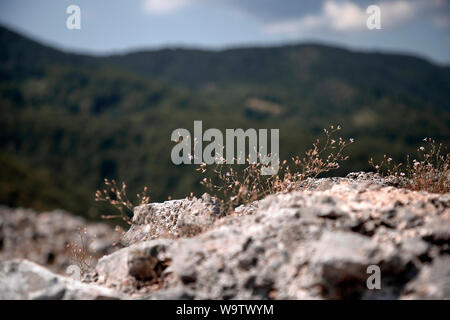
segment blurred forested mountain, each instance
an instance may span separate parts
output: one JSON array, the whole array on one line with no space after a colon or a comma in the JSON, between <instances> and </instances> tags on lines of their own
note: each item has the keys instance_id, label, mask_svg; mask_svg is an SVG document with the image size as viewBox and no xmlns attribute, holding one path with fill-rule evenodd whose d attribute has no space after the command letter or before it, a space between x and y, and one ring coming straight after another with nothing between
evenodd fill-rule
<instances>
[{"instance_id":1,"label":"blurred forested mountain","mask_svg":"<svg viewBox=\"0 0 450 320\"><path fill-rule=\"evenodd\" d=\"M168 196L183 197L192 191L198 194L205 191L199 184L200 177L193 166L174 166L170 160L170 133L180 127L192 129L194 120L203 120L203 128L280 128L280 150L282 158L302 153L321 132L322 128L335 124L343 125L342 136L356 138L356 143L349 148L350 159L338 173L369 169L367 162L370 156L381 157L386 153L399 158L407 153L413 153L424 137L432 137L448 145L450 141L450 69L413 56L356 52L328 46L309 44L271 48L247 48L219 51L168 49L101 57L65 53L38 43L5 28L0 28L0 173L0 204L30 207L41 210L59 207L95 219L101 207L93 203L94 193L105 177L128 181L131 195L148 184L154 201L166 200Z\"/></svg>"}]
</instances>

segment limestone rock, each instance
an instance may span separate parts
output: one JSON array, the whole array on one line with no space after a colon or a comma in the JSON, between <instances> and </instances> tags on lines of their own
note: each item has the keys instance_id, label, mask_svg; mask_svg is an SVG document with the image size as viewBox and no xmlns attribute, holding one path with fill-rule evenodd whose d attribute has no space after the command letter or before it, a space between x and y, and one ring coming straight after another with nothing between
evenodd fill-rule
<instances>
[{"instance_id":1,"label":"limestone rock","mask_svg":"<svg viewBox=\"0 0 450 320\"><path fill-rule=\"evenodd\" d=\"M165 252L173 241L166 239L156 239L151 241L142 242L117 251L110 255L106 256L99 260L95 270L95 277L98 283L107 287L120 289L126 291L140 283L155 284L159 284L162 280L164 270L167 268L169 261Z\"/></svg>"},{"instance_id":2,"label":"limestone rock","mask_svg":"<svg viewBox=\"0 0 450 320\"><path fill-rule=\"evenodd\" d=\"M66 246L70 243L80 243L78 228L86 229L87 233L84 240L91 242L88 248L89 255L93 257L93 263L102 256L112 252L117 249L113 244L119 241L121 235L109 225L102 223L89 223L81 217L74 216L62 210L57 210L49 212L37 213L32 210L22 209L12 209L0 206L0 261L19 258L29 260L45 266L51 270L60 274L65 274L66 268L72 263L70 250Z\"/></svg>"},{"instance_id":3,"label":"limestone rock","mask_svg":"<svg viewBox=\"0 0 450 320\"><path fill-rule=\"evenodd\" d=\"M127 297L123 294L97 285L82 283L82 282L55 274L40 266L32 262L25 260L9 260L0 263L0 299L21 300L65 300L118 299L123 299Z\"/></svg>"},{"instance_id":4,"label":"limestone rock","mask_svg":"<svg viewBox=\"0 0 450 320\"><path fill-rule=\"evenodd\" d=\"M407 299L419 299L450 300L450 256L435 259L432 264L424 267L421 271L418 277L409 283L406 289L406 291L402 298Z\"/></svg>"},{"instance_id":5,"label":"limestone rock","mask_svg":"<svg viewBox=\"0 0 450 320\"><path fill-rule=\"evenodd\" d=\"M195 235L201 232L206 228L210 227L214 221L222 215L219 202L207 194L205 194L200 198L176 200L167 201L163 203L152 203L135 208L131 227L122 240L124 244L129 245L141 241L150 240L162 236L168 237L191 236Z\"/></svg>"},{"instance_id":6,"label":"limestone rock","mask_svg":"<svg viewBox=\"0 0 450 320\"><path fill-rule=\"evenodd\" d=\"M374 173L353 173L343 178L310 179L299 184L297 190L268 196L247 206L240 206L231 214L224 216L217 201L208 195L197 198L154 203L135 208L133 222L123 241L127 246L103 257L87 278L91 285L119 292L126 297L141 299L408 299L427 298L448 299L450 209L448 196L407 190L398 188L399 182L394 178L384 178ZM8 289L7 294L29 298L38 297L76 298L87 297L83 294L68 296L66 282L57 280L56 285L48 278L39 287L43 292L37 290L14 293ZM372 275L371 270L379 273L379 288L368 287L367 280ZM25 223L31 227L23 229L23 237L28 237L36 232L31 223ZM51 237L51 220L41 226ZM11 229L3 222L1 229L11 234ZM25 278L22 273L10 279ZM9 270L6 274L18 274Z\"/></svg>"}]
</instances>

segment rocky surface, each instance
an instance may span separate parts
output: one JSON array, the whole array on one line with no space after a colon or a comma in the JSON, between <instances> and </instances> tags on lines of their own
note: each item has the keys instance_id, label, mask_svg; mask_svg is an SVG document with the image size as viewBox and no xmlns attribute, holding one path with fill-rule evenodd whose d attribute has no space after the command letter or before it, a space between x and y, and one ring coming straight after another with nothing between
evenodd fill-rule
<instances>
[{"instance_id":1,"label":"rocky surface","mask_svg":"<svg viewBox=\"0 0 450 320\"><path fill-rule=\"evenodd\" d=\"M95 265L97 259L116 250L113 244L119 242L121 234L105 223L89 223L81 217L74 216L62 210L57 210L38 214L32 210L20 209L12 209L5 207L0 207L0 261L17 258L26 259L47 267L51 270L61 274L65 273L67 267L73 263L73 256L67 246L71 244L80 244L79 228L83 233L83 240L90 242L87 252L92 258L92 264ZM86 234L84 234L84 228L86 228Z\"/></svg>"},{"instance_id":2,"label":"rocky surface","mask_svg":"<svg viewBox=\"0 0 450 320\"><path fill-rule=\"evenodd\" d=\"M121 298L156 299L427 299L450 299L450 194L433 194L396 188L394 182L369 173L353 173L344 178L327 178L307 181L308 189L300 185L298 191L270 196L249 206L238 207L234 214L222 217L214 200L206 195L199 199L176 200L159 204L152 204L136 208L132 226L124 238L125 247L101 258L86 280L92 285L121 293ZM375 267L380 271L380 289L368 289L368 283ZM0 267L4 280L18 274L4 266L12 262L3 262ZM15 284L8 284L7 288L12 288Z\"/></svg>"},{"instance_id":3,"label":"rocky surface","mask_svg":"<svg viewBox=\"0 0 450 320\"><path fill-rule=\"evenodd\" d=\"M205 193L201 198L175 200L167 201L163 203L152 203L140 206L135 208L132 220L132 224L130 228L123 238L122 243L128 245L142 241L162 237L168 237L177 238L185 236L193 236L202 232L205 228L209 228L218 218L224 216L220 209L220 203L214 198Z\"/></svg>"},{"instance_id":4,"label":"rocky surface","mask_svg":"<svg viewBox=\"0 0 450 320\"><path fill-rule=\"evenodd\" d=\"M38 265L32 262L24 260L12 260L0 263L0 299L12 299L47 300L64 299L68 300L83 299L103 300L108 299L116 299L127 298L124 294L110 289L92 284L86 284L73 279L57 275Z\"/></svg>"}]
</instances>

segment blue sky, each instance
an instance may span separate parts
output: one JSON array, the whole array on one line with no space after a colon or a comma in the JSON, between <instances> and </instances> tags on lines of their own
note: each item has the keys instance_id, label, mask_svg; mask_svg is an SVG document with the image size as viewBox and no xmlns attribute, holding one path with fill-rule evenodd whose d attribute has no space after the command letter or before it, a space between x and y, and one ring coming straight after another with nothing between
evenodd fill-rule
<instances>
[{"instance_id":1,"label":"blue sky","mask_svg":"<svg viewBox=\"0 0 450 320\"><path fill-rule=\"evenodd\" d=\"M219 48L242 46L299 43L307 41L321 42L358 49L413 53L440 63L450 64L450 0L252 0L42 0L0 0L0 23L45 42L66 50L99 54L115 52L125 52L137 49L176 46ZM366 7L376 3L381 9L382 30L368 30L366 26ZM73 3L81 8L81 30L67 30L66 25L66 8Z\"/></svg>"}]
</instances>

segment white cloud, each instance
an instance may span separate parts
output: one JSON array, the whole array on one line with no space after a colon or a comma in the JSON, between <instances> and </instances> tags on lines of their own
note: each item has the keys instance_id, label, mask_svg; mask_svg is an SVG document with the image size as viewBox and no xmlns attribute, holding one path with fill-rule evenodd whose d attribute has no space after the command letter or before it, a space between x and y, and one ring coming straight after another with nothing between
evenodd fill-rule
<instances>
[{"instance_id":1,"label":"white cloud","mask_svg":"<svg viewBox=\"0 0 450 320\"><path fill-rule=\"evenodd\" d=\"M386 2L381 2L379 5L381 10L382 22L383 27L391 28L405 23L413 19L422 7L424 3L421 1L408 1L400 0L402 1Z\"/></svg>"},{"instance_id":2,"label":"white cloud","mask_svg":"<svg viewBox=\"0 0 450 320\"><path fill-rule=\"evenodd\" d=\"M146 13L153 14L167 14L171 13L188 6L195 2L197 0L144 0L144 9Z\"/></svg>"},{"instance_id":3,"label":"white cloud","mask_svg":"<svg viewBox=\"0 0 450 320\"><path fill-rule=\"evenodd\" d=\"M366 21L368 17L365 7L360 6L350 1L326 0L323 4L321 11L317 14L311 15L306 15L297 19L286 20L268 24L264 28L267 33L276 34L302 34L310 31L321 30L331 30L339 32L348 31L356 31L366 29ZM382 1L374 4L379 6L381 10L381 14L382 28L389 28L406 23L415 17L421 8L428 6L438 6L439 0L432 1L418 0L416 1L396 0L394 1Z\"/></svg>"},{"instance_id":4,"label":"white cloud","mask_svg":"<svg viewBox=\"0 0 450 320\"><path fill-rule=\"evenodd\" d=\"M286 19L265 24L264 31L270 34L302 34L317 30L326 31L346 32L351 31L366 30L366 22L368 15L364 6L360 5L353 0L325 0L322 4L321 10L315 14L307 14L298 18L292 19ZM427 18L435 27L445 28L450 26L450 2L447 0L378 0L373 3L381 8L381 20L382 28L392 28L409 22L413 19L418 16ZM161 15L170 14L187 7L200 3L207 3L224 4L223 10L239 9L239 2L233 2L229 0L143 0L143 10L148 14ZM251 15L251 12L245 12ZM242 13L246 11L238 11Z\"/></svg>"},{"instance_id":5,"label":"white cloud","mask_svg":"<svg viewBox=\"0 0 450 320\"><path fill-rule=\"evenodd\" d=\"M357 5L351 2L325 1L323 8L323 14L321 18L325 24L330 22L330 25L333 29L343 31L355 29L359 29L364 28L366 20L366 15L365 10L361 8Z\"/></svg>"}]
</instances>

